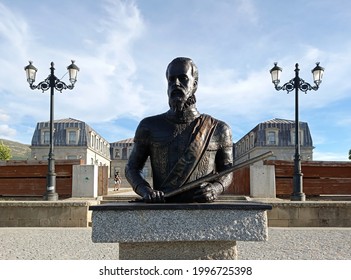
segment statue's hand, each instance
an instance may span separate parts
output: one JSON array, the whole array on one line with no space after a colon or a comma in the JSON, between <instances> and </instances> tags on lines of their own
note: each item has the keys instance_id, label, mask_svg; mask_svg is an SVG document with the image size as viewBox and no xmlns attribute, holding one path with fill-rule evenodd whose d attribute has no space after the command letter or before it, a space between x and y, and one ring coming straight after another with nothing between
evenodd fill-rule
<instances>
[{"instance_id":1,"label":"statue's hand","mask_svg":"<svg viewBox=\"0 0 351 280\"><path fill-rule=\"evenodd\" d=\"M194 196L194 200L197 202L202 202L200 203L207 202L212 202L218 198L218 195L222 193L223 189L222 185L220 183L216 182L213 183L208 182L202 183L195 192Z\"/></svg>"},{"instance_id":2,"label":"statue's hand","mask_svg":"<svg viewBox=\"0 0 351 280\"><path fill-rule=\"evenodd\" d=\"M156 203L165 202L164 193L161 191L155 190L153 189L149 186L144 185L140 185L136 188L135 192L142 197L143 201L149 203Z\"/></svg>"},{"instance_id":3,"label":"statue's hand","mask_svg":"<svg viewBox=\"0 0 351 280\"><path fill-rule=\"evenodd\" d=\"M144 195L143 194L143 198L144 202L149 203L161 203L165 202L164 195L165 194L161 191L153 190L152 191Z\"/></svg>"}]
</instances>

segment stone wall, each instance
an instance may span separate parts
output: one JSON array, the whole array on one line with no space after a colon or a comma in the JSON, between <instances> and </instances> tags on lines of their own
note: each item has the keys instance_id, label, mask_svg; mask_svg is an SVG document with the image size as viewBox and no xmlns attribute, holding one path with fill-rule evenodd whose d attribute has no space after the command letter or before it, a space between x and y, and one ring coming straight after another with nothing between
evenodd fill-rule
<instances>
[{"instance_id":1,"label":"stone wall","mask_svg":"<svg viewBox=\"0 0 351 280\"><path fill-rule=\"evenodd\" d=\"M97 201L59 201L55 202L43 201L0 201L0 227L88 227L91 221L91 213L88 209L90 205L94 205L98 203Z\"/></svg>"},{"instance_id":2,"label":"stone wall","mask_svg":"<svg viewBox=\"0 0 351 280\"><path fill-rule=\"evenodd\" d=\"M271 227L351 227L351 202L345 201L342 202L322 201L317 202L313 201L297 202L293 201L289 202L283 201L285 202L269 202L273 207L272 211L268 211L268 225Z\"/></svg>"},{"instance_id":3,"label":"stone wall","mask_svg":"<svg viewBox=\"0 0 351 280\"><path fill-rule=\"evenodd\" d=\"M0 227L88 227L91 222L91 211L88 209L90 205L96 205L100 202L96 200L86 201L76 201L66 200L64 201L51 202L41 201L0 201ZM300 202L270 199L265 202L272 205L272 210L267 211L268 223L269 227L351 227L351 201L310 201Z\"/></svg>"}]
</instances>

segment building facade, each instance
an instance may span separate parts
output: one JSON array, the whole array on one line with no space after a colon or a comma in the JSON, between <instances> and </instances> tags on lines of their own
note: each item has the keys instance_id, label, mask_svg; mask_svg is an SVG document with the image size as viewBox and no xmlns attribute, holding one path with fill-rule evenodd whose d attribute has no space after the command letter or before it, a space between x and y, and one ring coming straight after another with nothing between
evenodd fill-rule
<instances>
[{"instance_id":1,"label":"building facade","mask_svg":"<svg viewBox=\"0 0 351 280\"><path fill-rule=\"evenodd\" d=\"M123 140L111 143L106 140L86 123L72 118L54 121L54 151L55 159L81 159L83 164L104 166L108 166L110 181L110 185L113 184L114 175L118 172L122 180L122 186L130 186L125 178L125 168L134 145L133 138ZM276 118L259 124L234 144L234 164L241 163L269 151L273 151L273 156L269 159L286 160L293 160L295 153L295 121ZM31 145L31 159L47 160L48 156L50 135L49 126L49 122L38 122L34 132ZM311 134L307 122L300 122L300 134L301 156L301 160L313 160L313 144ZM145 179L152 184L152 172L150 160L148 159L142 172Z\"/></svg>"},{"instance_id":2,"label":"building facade","mask_svg":"<svg viewBox=\"0 0 351 280\"><path fill-rule=\"evenodd\" d=\"M70 118L67 119L57 120L54 121L54 135L53 139L54 143L54 153L55 159L82 159L84 164L91 165L106 166L110 167L110 143L106 140L87 124L85 122ZM31 158L41 160L48 158L49 149L50 133L49 122L38 122L32 138L31 149Z\"/></svg>"},{"instance_id":3,"label":"building facade","mask_svg":"<svg viewBox=\"0 0 351 280\"><path fill-rule=\"evenodd\" d=\"M273 156L268 159L287 160L293 160L295 153L295 121L276 118L259 124L238 141L234 145L234 164L242 163L249 159L270 151L273 151ZM300 122L299 126L300 146L301 152L300 152L302 160L313 160L313 148L314 150L311 134L307 122Z\"/></svg>"},{"instance_id":4,"label":"building facade","mask_svg":"<svg viewBox=\"0 0 351 280\"><path fill-rule=\"evenodd\" d=\"M118 173L122 180L122 186L130 186L125 177L125 168L134 145L134 141L133 138L118 141L110 144L111 164L111 168L110 173L111 173L111 178L115 176L112 175ZM148 159L142 171L143 177L152 185L152 177L151 164L149 159Z\"/></svg>"}]
</instances>

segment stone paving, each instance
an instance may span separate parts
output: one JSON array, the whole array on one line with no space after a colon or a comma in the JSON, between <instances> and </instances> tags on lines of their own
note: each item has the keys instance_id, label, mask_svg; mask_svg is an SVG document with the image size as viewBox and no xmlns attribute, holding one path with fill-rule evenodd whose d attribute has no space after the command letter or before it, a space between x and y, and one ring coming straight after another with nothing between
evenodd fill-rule
<instances>
[{"instance_id":1,"label":"stone paving","mask_svg":"<svg viewBox=\"0 0 351 280\"><path fill-rule=\"evenodd\" d=\"M0 260L106 260L117 259L118 253L118 244L110 244L92 243L91 238L91 228L0 228L0 242L1 246L0 255ZM246 260L351 260L351 228L269 228L269 240L265 242L238 242L238 249L239 259Z\"/></svg>"}]
</instances>

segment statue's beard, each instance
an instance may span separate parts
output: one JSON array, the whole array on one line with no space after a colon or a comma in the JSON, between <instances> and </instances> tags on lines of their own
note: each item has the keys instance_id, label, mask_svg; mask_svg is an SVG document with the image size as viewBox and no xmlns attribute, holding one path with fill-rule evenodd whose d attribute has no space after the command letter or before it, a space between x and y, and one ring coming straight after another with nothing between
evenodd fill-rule
<instances>
[{"instance_id":1,"label":"statue's beard","mask_svg":"<svg viewBox=\"0 0 351 280\"><path fill-rule=\"evenodd\" d=\"M188 98L186 99L185 95L183 93L179 94L174 94L172 93L170 98L169 99L169 105L172 111L175 112L182 112L187 108L192 105L196 103L196 99L194 94L193 94Z\"/></svg>"},{"instance_id":2,"label":"statue's beard","mask_svg":"<svg viewBox=\"0 0 351 280\"><path fill-rule=\"evenodd\" d=\"M180 112L184 110L185 108L185 103L184 99L174 98L170 100L170 104L169 104L172 111L176 112Z\"/></svg>"}]
</instances>

